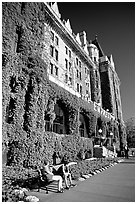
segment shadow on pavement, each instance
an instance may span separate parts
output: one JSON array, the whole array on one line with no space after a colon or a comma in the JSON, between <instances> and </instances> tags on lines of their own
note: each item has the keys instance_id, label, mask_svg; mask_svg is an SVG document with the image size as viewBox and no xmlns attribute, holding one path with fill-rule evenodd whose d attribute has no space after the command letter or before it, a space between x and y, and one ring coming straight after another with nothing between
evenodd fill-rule
<instances>
[{"instance_id":1,"label":"shadow on pavement","mask_svg":"<svg viewBox=\"0 0 137 204\"><path fill-rule=\"evenodd\" d=\"M120 164L135 164L135 162L123 162Z\"/></svg>"},{"instance_id":2,"label":"shadow on pavement","mask_svg":"<svg viewBox=\"0 0 137 204\"><path fill-rule=\"evenodd\" d=\"M135 164L135 158L127 158L129 159L124 159L124 161L120 163L123 164Z\"/></svg>"}]
</instances>

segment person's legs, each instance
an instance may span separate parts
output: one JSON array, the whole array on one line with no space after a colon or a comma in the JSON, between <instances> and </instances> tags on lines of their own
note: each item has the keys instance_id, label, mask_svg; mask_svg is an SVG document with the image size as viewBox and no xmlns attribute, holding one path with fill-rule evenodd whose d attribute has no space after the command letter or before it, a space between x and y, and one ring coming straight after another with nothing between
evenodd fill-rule
<instances>
[{"instance_id":1,"label":"person's legs","mask_svg":"<svg viewBox=\"0 0 137 204\"><path fill-rule=\"evenodd\" d=\"M72 183L71 173L68 173L69 183L70 181L70 187L73 187L77 185Z\"/></svg>"},{"instance_id":2,"label":"person's legs","mask_svg":"<svg viewBox=\"0 0 137 204\"><path fill-rule=\"evenodd\" d=\"M71 175L72 174L68 173L68 179L69 177L70 186L72 184L72 180Z\"/></svg>"},{"instance_id":3,"label":"person's legs","mask_svg":"<svg viewBox=\"0 0 137 204\"><path fill-rule=\"evenodd\" d=\"M54 175L52 179L56 181L58 181L58 189L59 191L63 188L62 183L62 177L57 175Z\"/></svg>"},{"instance_id":4,"label":"person's legs","mask_svg":"<svg viewBox=\"0 0 137 204\"><path fill-rule=\"evenodd\" d=\"M66 173L64 173L64 180L66 188L70 187L68 185L68 181L67 180L68 174Z\"/></svg>"}]
</instances>

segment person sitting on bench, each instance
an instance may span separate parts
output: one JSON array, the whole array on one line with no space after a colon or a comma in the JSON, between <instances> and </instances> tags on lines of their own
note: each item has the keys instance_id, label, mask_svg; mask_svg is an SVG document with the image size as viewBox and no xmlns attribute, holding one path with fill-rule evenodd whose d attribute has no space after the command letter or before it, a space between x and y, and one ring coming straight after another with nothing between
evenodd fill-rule
<instances>
[{"instance_id":1,"label":"person sitting on bench","mask_svg":"<svg viewBox=\"0 0 137 204\"><path fill-rule=\"evenodd\" d=\"M47 179L48 182L53 181L58 181L58 191L59 193L63 193L62 178L60 175L55 175L53 174L49 165L49 162L46 160L44 160L44 165L42 169L42 174L44 178L45 176L45 181Z\"/></svg>"},{"instance_id":2,"label":"person sitting on bench","mask_svg":"<svg viewBox=\"0 0 137 204\"><path fill-rule=\"evenodd\" d=\"M53 169L55 175L59 175L63 178L66 188L66 189L70 189L69 188L74 186L77 185L72 183L71 173L69 171L69 165L71 164L65 161L63 161L63 163L59 165L58 164L58 169L55 170L54 166ZM68 179L70 184L69 186L68 181Z\"/></svg>"},{"instance_id":3,"label":"person sitting on bench","mask_svg":"<svg viewBox=\"0 0 137 204\"><path fill-rule=\"evenodd\" d=\"M68 164L65 160L64 162L63 167L63 176L66 187L68 190L71 186L72 187L76 185L72 183L71 173L69 171L69 162ZM68 184L68 179L70 184L69 186Z\"/></svg>"}]
</instances>

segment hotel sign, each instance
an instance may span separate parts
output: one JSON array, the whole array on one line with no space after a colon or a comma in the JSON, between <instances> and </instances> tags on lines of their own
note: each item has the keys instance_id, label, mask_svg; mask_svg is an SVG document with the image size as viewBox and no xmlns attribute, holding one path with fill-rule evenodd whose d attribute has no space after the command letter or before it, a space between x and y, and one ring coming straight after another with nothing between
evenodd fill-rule
<instances>
[{"instance_id":1,"label":"hotel sign","mask_svg":"<svg viewBox=\"0 0 137 204\"><path fill-rule=\"evenodd\" d=\"M98 112L99 113L101 113L99 114L109 119L115 120L115 117L113 115L106 111L95 102L94 103L94 110Z\"/></svg>"}]
</instances>

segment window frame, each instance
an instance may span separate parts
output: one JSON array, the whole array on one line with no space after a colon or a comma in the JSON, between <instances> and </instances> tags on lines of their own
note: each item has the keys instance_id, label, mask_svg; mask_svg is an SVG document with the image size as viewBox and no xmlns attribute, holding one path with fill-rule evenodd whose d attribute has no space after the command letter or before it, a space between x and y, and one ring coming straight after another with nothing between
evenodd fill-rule
<instances>
[{"instance_id":1,"label":"window frame","mask_svg":"<svg viewBox=\"0 0 137 204\"><path fill-rule=\"evenodd\" d=\"M54 67L53 63L50 62L50 74L53 75L54 73Z\"/></svg>"},{"instance_id":2,"label":"window frame","mask_svg":"<svg viewBox=\"0 0 137 204\"><path fill-rule=\"evenodd\" d=\"M54 57L54 46L50 45L50 53L51 57Z\"/></svg>"},{"instance_id":3,"label":"window frame","mask_svg":"<svg viewBox=\"0 0 137 204\"><path fill-rule=\"evenodd\" d=\"M58 71L59 69L56 65L55 67L55 75L58 76Z\"/></svg>"},{"instance_id":4,"label":"window frame","mask_svg":"<svg viewBox=\"0 0 137 204\"><path fill-rule=\"evenodd\" d=\"M65 57L65 67L68 71L68 61Z\"/></svg>"},{"instance_id":5,"label":"window frame","mask_svg":"<svg viewBox=\"0 0 137 204\"><path fill-rule=\"evenodd\" d=\"M77 91L79 94L79 90L80 86L79 88L79 83L77 83Z\"/></svg>"},{"instance_id":6,"label":"window frame","mask_svg":"<svg viewBox=\"0 0 137 204\"><path fill-rule=\"evenodd\" d=\"M71 50L69 50L69 58L71 58Z\"/></svg>"},{"instance_id":7,"label":"window frame","mask_svg":"<svg viewBox=\"0 0 137 204\"><path fill-rule=\"evenodd\" d=\"M59 53L57 49L55 49L55 58L57 62L59 59Z\"/></svg>"},{"instance_id":8,"label":"window frame","mask_svg":"<svg viewBox=\"0 0 137 204\"><path fill-rule=\"evenodd\" d=\"M51 31L51 38L54 43L54 41L55 35L53 31Z\"/></svg>"},{"instance_id":9,"label":"window frame","mask_svg":"<svg viewBox=\"0 0 137 204\"><path fill-rule=\"evenodd\" d=\"M55 43L58 47L59 43L59 39L56 35L55 37Z\"/></svg>"}]
</instances>

